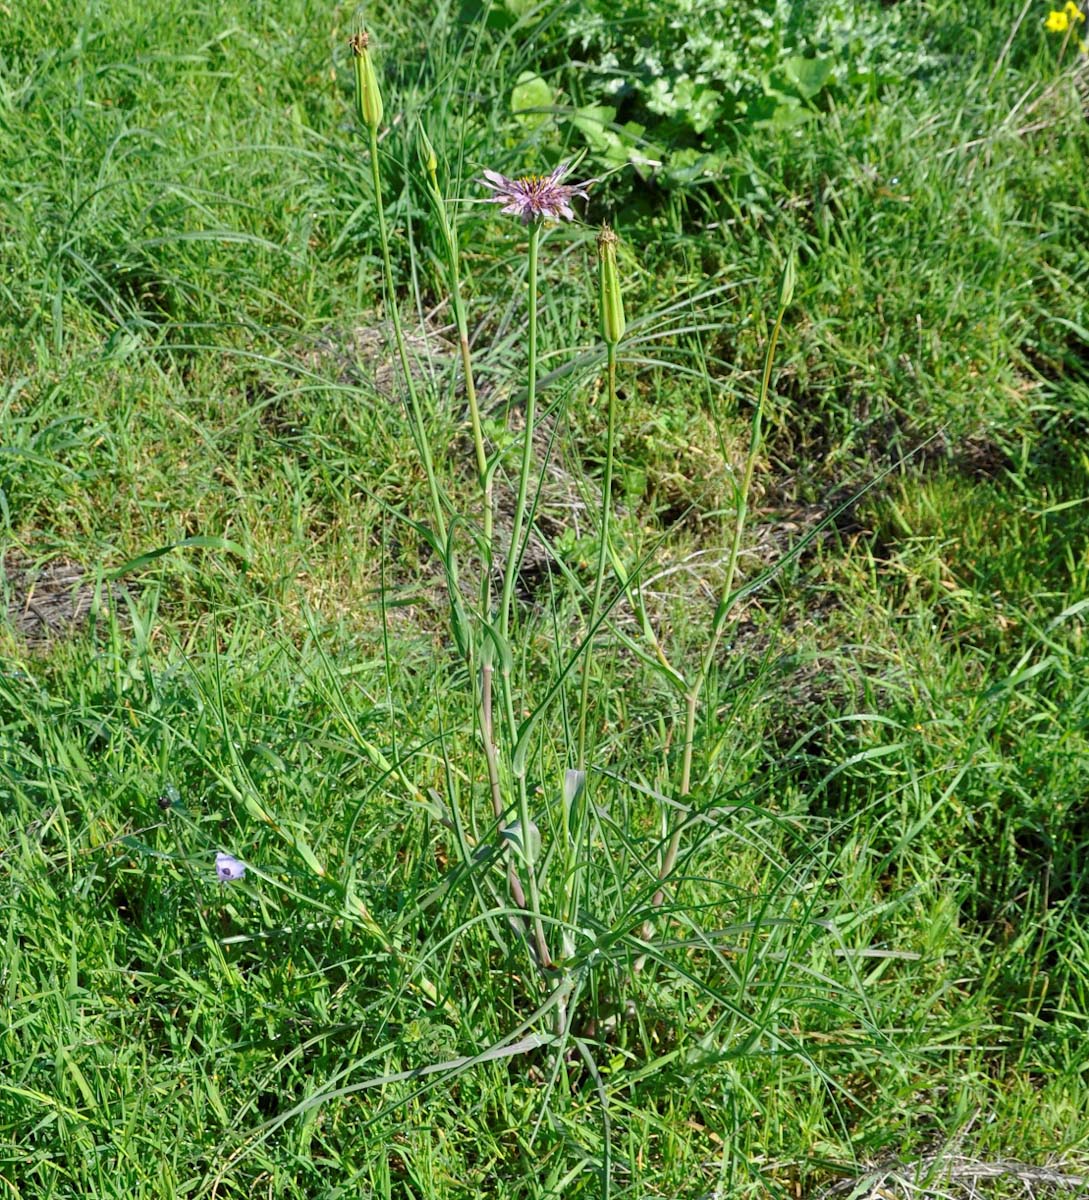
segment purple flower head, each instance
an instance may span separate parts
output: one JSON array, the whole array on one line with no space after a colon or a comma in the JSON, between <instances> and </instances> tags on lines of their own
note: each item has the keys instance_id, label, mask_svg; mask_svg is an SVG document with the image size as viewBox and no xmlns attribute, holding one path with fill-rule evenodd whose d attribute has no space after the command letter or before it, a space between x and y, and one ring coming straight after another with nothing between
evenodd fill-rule
<instances>
[{"instance_id":1,"label":"purple flower head","mask_svg":"<svg viewBox=\"0 0 1089 1200\"><path fill-rule=\"evenodd\" d=\"M580 183L568 184L561 183L571 169L569 162L561 162L549 175L529 175L513 179L485 168L483 178L480 182L494 193L489 200L504 205L502 212L519 216L525 225L538 218L574 220L575 214L569 205L572 197L588 198L587 188L597 180L591 179Z\"/></svg>"},{"instance_id":2,"label":"purple flower head","mask_svg":"<svg viewBox=\"0 0 1089 1200\"><path fill-rule=\"evenodd\" d=\"M232 855L220 851L216 856L215 863L217 879L221 882L227 882L241 879L245 875L246 869L245 865Z\"/></svg>"}]
</instances>

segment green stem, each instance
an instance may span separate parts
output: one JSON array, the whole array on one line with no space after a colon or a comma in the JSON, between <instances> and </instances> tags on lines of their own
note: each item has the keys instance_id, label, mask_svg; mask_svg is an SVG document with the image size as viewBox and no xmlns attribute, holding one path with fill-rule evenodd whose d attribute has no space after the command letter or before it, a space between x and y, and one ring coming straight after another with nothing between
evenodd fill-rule
<instances>
[{"instance_id":1,"label":"green stem","mask_svg":"<svg viewBox=\"0 0 1089 1200\"><path fill-rule=\"evenodd\" d=\"M451 299L459 341L459 347L470 417L477 471L483 499L483 511L482 515L485 567L481 587L482 612L488 617L490 610L491 573L494 515L493 489L483 434L483 427L474 379L466 313L461 286L459 249L456 230L449 221L444 200L435 171L429 170L429 183L433 204L439 221L447 256Z\"/></svg>"},{"instance_id":2,"label":"green stem","mask_svg":"<svg viewBox=\"0 0 1089 1200\"><path fill-rule=\"evenodd\" d=\"M716 610L712 631L695 685L697 699L711 671L719 643L735 599L734 588L744 528L748 513L748 499L762 439L762 420L770 388L770 381L775 352L785 312L785 306L780 306L767 347L758 399L752 421L749 447L741 486L737 498L737 512L721 600Z\"/></svg>"},{"instance_id":3,"label":"green stem","mask_svg":"<svg viewBox=\"0 0 1089 1200\"><path fill-rule=\"evenodd\" d=\"M430 492L434 520L439 544L446 548L446 526L438 484L427 436L426 428L408 357L394 285L387 226L382 196L376 126L369 126L371 169L383 262L387 301L394 329L395 339L409 399L409 406L414 428L414 437L423 462Z\"/></svg>"},{"instance_id":4,"label":"green stem","mask_svg":"<svg viewBox=\"0 0 1089 1200\"><path fill-rule=\"evenodd\" d=\"M537 219L529 228L528 267L528 342L527 393L523 452L510 541L505 568L499 615L500 634L504 641L509 641L510 612L528 497L529 481L533 459L536 392L538 252L541 222Z\"/></svg>"},{"instance_id":5,"label":"green stem","mask_svg":"<svg viewBox=\"0 0 1089 1200\"><path fill-rule=\"evenodd\" d=\"M577 768L585 771L586 753L586 732L593 639L600 612L603 583L609 551L609 532L616 421L616 343L608 343L607 348L607 372L608 406L606 455L602 493L602 516L596 575L591 607L588 638L583 663L579 718Z\"/></svg>"},{"instance_id":6,"label":"green stem","mask_svg":"<svg viewBox=\"0 0 1089 1200\"><path fill-rule=\"evenodd\" d=\"M691 781L692 747L694 740L694 731L699 695L697 686L686 695L686 711L684 741L684 752L679 796L687 796L690 791ZM672 872L679 852L683 822L679 817L673 831L659 873L659 886L652 899L652 908L660 907L664 899L664 882ZM648 941L651 934L649 921L644 925L643 938Z\"/></svg>"},{"instance_id":7,"label":"green stem","mask_svg":"<svg viewBox=\"0 0 1089 1200\"><path fill-rule=\"evenodd\" d=\"M499 627L501 638L509 645L510 621L515 578L527 509L530 476L533 462L536 399L538 254L541 222L536 220L529 228L528 267L528 339L527 396L522 459L499 610ZM530 829L528 790L524 772L517 773L519 822L528 890L528 911L533 924L534 936L539 964L547 968L552 962L545 937ZM504 667L500 676L509 743L512 747L517 743L518 724L514 706L513 685L509 671Z\"/></svg>"},{"instance_id":8,"label":"green stem","mask_svg":"<svg viewBox=\"0 0 1089 1200\"><path fill-rule=\"evenodd\" d=\"M461 294L460 267L456 234L447 217L445 204L434 169L429 167L429 182L447 253L451 298L455 316L472 429L477 470L483 501L483 520L484 560L481 583L481 610L485 621L491 617L491 576L493 557L494 506L492 477L487 458L482 423L473 374L466 313ZM478 691L474 680L475 696L484 748L493 815L502 824L504 811L497 747L495 742L492 706L493 694L493 672L490 643L485 644ZM519 811L529 875L530 897L528 902L511 853L508 871L508 884L513 901L520 908L533 914L535 951L542 967L550 966L551 959L544 933L529 836L528 797L523 777L520 782ZM512 745L516 732L512 693L508 678L504 686L507 719ZM535 383L535 353L531 357L531 394ZM534 282L531 290L535 290L535 249L534 245ZM535 295L530 310L535 314ZM535 323L532 344L535 352Z\"/></svg>"},{"instance_id":9,"label":"green stem","mask_svg":"<svg viewBox=\"0 0 1089 1200\"><path fill-rule=\"evenodd\" d=\"M489 471L481 417L474 380L465 306L461 292L459 249L455 228L450 223L434 165L428 167L428 179L431 197L442 235L446 252L451 299L458 335L467 398L469 406L476 463L483 504L483 565L480 589L481 612L485 620L490 620L493 548L494 510L492 477ZM482 659L479 691L476 700L487 768L493 815L500 821L503 809L492 713L493 675L490 644L486 644Z\"/></svg>"},{"instance_id":10,"label":"green stem","mask_svg":"<svg viewBox=\"0 0 1089 1200\"><path fill-rule=\"evenodd\" d=\"M547 969L552 963L543 924L530 827L528 789L524 769L516 775L518 792L517 809L528 887L528 904L513 864L513 851L508 875L512 896L517 904L528 912L533 923L535 946L540 966ZM501 686L500 690L510 745L514 746L517 740L518 726L514 705L513 682L508 668L504 666L500 673Z\"/></svg>"}]
</instances>

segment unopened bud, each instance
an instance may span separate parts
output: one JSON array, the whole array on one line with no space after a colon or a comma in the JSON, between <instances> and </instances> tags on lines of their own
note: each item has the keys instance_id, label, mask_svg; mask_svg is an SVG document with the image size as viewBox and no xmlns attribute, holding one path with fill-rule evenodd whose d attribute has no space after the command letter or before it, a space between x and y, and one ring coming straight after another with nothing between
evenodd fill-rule
<instances>
[{"instance_id":1,"label":"unopened bud","mask_svg":"<svg viewBox=\"0 0 1089 1200\"><path fill-rule=\"evenodd\" d=\"M356 111L362 123L372 130L376 130L382 121L383 111L382 99L372 59L369 52L369 35L363 30L348 39L354 58L356 89Z\"/></svg>"},{"instance_id":2,"label":"unopened bud","mask_svg":"<svg viewBox=\"0 0 1089 1200\"><path fill-rule=\"evenodd\" d=\"M614 347L623 336L625 329L625 318L617 265L616 250L619 240L616 234L608 225L604 225L599 234L597 244L599 264L599 295L601 334L606 343Z\"/></svg>"},{"instance_id":3,"label":"unopened bud","mask_svg":"<svg viewBox=\"0 0 1089 1200\"><path fill-rule=\"evenodd\" d=\"M778 306L781 312L789 307L792 301L796 282L796 263L794 251L790 249L781 279L778 300Z\"/></svg>"},{"instance_id":4,"label":"unopened bud","mask_svg":"<svg viewBox=\"0 0 1089 1200\"><path fill-rule=\"evenodd\" d=\"M435 181L438 163L435 151L421 123L418 129L420 142L419 149L419 156L421 164L430 178Z\"/></svg>"}]
</instances>

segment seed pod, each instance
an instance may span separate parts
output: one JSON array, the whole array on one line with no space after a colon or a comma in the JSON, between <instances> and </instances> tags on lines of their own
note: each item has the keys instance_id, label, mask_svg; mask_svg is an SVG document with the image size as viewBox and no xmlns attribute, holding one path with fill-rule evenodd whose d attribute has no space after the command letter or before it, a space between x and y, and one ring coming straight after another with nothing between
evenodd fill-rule
<instances>
[{"instance_id":1,"label":"seed pod","mask_svg":"<svg viewBox=\"0 0 1089 1200\"><path fill-rule=\"evenodd\" d=\"M608 225L604 225L599 234L597 243L599 264L599 298L601 331L603 339L611 346L615 346L623 336L625 329L625 318L617 265L616 250L619 240L616 234Z\"/></svg>"},{"instance_id":2,"label":"seed pod","mask_svg":"<svg viewBox=\"0 0 1089 1200\"><path fill-rule=\"evenodd\" d=\"M348 39L354 58L356 89L356 111L362 123L372 130L376 130L382 121L383 111L382 99L373 62L369 52L369 35L363 30Z\"/></svg>"}]
</instances>

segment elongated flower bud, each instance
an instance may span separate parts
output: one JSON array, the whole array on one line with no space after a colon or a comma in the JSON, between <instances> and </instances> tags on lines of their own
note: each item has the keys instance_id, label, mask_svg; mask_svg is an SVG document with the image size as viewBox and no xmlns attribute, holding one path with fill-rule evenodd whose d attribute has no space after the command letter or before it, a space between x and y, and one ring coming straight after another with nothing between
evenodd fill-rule
<instances>
[{"instance_id":1,"label":"elongated flower bud","mask_svg":"<svg viewBox=\"0 0 1089 1200\"><path fill-rule=\"evenodd\" d=\"M616 250L619 240L616 234L608 225L604 225L599 234L597 243L599 264L599 294L601 333L606 343L614 347L623 336L625 329L625 318L617 265Z\"/></svg>"},{"instance_id":2,"label":"elongated flower bud","mask_svg":"<svg viewBox=\"0 0 1089 1200\"><path fill-rule=\"evenodd\" d=\"M376 130L382 121L383 111L383 104L373 61L369 52L369 35L363 30L348 39L354 58L356 89L356 110L361 122L372 130Z\"/></svg>"},{"instance_id":3,"label":"elongated flower bud","mask_svg":"<svg viewBox=\"0 0 1089 1200\"><path fill-rule=\"evenodd\" d=\"M794 251L790 249L781 279L778 300L778 306L781 311L789 307L793 299L796 277L796 263Z\"/></svg>"},{"instance_id":4,"label":"elongated flower bud","mask_svg":"<svg viewBox=\"0 0 1089 1200\"><path fill-rule=\"evenodd\" d=\"M432 182L437 185L437 156L421 122L418 128L419 143L418 150L420 162Z\"/></svg>"}]
</instances>

